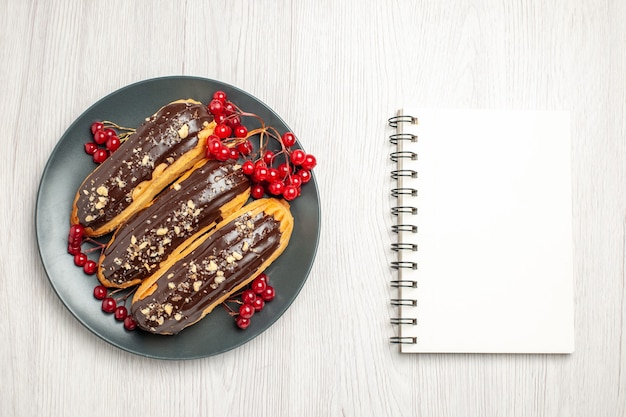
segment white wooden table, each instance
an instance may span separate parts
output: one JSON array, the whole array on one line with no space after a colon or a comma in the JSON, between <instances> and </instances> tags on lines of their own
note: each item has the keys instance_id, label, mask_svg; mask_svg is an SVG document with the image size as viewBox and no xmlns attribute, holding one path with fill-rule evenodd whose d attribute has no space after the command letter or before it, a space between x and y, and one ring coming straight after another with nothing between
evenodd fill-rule
<instances>
[{"instance_id":1,"label":"white wooden table","mask_svg":"<svg viewBox=\"0 0 626 417\"><path fill-rule=\"evenodd\" d=\"M145 416L232 415L305 416L626 416L626 293L624 273L626 254L626 3L620 0L492 1L265 1L156 1L0 0L0 125L3 133L0 173L5 195L0 201L0 335L0 416L138 415ZM34 225L35 198L42 170L55 144L74 119L104 95L138 80L167 75L192 75L218 79L244 89L269 105L293 128L307 150L317 155L323 229L317 257L306 285L287 313L263 334L242 347L217 356L191 361L160 361L129 354L94 336L67 311L52 289L39 258ZM570 356L518 355L400 355L387 339L392 335L389 278L389 149L386 119L401 105L410 103L438 106L571 109L573 142L576 353Z\"/></svg>"}]
</instances>

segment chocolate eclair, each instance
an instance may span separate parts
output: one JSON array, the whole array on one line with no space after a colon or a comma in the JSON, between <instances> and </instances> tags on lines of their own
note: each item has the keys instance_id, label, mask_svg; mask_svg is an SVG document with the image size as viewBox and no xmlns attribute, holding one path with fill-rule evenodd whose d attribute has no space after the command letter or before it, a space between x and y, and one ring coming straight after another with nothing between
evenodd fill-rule
<instances>
[{"instance_id":1,"label":"chocolate eclair","mask_svg":"<svg viewBox=\"0 0 626 417\"><path fill-rule=\"evenodd\" d=\"M124 288L139 284L145 278L165 259L186 240L204 233L213 227L221 220L242 207L250 196L250 181L235 161L229 160L224 162L203 159L173 184L159 195L147 206L134 214L117 228L100 257L98 264L97 276L100 282L107 287Z\"/></svg>"},{"instance_id":2,"label":"chocolate eclair","mask_svg":"<svg viewBox=\"0 0 626 417\"><path fill-rule=\"evenodd\" d=\"M286 202L271 198L253 201L222 221L214 230L190 242L184 244L160 265L159 269L143 281L134 295L131 307L132 316L140 328L152 333L168 335L175 334L200 320L231 295L244 287L269 266L287 247L293 228L293 218Z\"/></svg>"},{"instance_id":3,"label":"chocolate eclair","mask_svg":"<svg viewBox=\"0 0 626 417\"><path fill-rule=\"evenodd\" d=\"M113 153L93 171L89 174L78 189L74 202L70 219L72 224L83 224L86 236L100 236L112 231L139 209L145 206L160 192L191 167L204 156L207 137L213 132L215 125L213 117L205 106L192 99L174 101L164 106L148 119Z\"/></svg>"}]
</instances>

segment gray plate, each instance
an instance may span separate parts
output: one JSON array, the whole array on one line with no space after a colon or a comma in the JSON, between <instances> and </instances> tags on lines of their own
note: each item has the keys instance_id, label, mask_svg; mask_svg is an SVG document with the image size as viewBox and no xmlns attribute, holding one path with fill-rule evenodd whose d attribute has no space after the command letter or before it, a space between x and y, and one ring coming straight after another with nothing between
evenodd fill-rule
<instances>
[{"instance_id":1,"label":"gray plate","mask_svg":"<svg viewBox=\"0 0 626 417\"><path fill-rule=\"evenodd\" d=\"M93 333L115 346L138 355L162 359L194 359L218 354L242 345L269 328L287 309L297 296L305 282L314 261L320 234L320 212L318 191L315 177L303 187L301 196L292 202L291 207L295 222L290 244L282 255L266 271L272 284L276 289L276 298L252 318L250 328L239 330L223 308L217 308L200 322L184 330L176 336L158 336L139 331L128 332L112 315L103 313L100 308L100 302L93 297L92 290L98 283L95 276L86 276L79 267L74 266L72 256L67 253L67 237L72 201L81 182L95 166L90 157L84 153L83 144L91 139L89 128L92 122L98 120L111 120L122 126L138 126L144 119L169 102L183 98L193 98L207 104L214 91L223 90L233 102L245 111L257 114L269 125L276 127L281 133L290 130L283 120L258 99L235 87L210 79L180 76L146 80L123 88L107 96L89 108L72 124L59 141L47 163L39 187L36 205L36 229L40 255L50 282L60 299L74 316ZM246 118L244 123L250 129L258 126L252 119Z\"/></svg>"}]
</instances>

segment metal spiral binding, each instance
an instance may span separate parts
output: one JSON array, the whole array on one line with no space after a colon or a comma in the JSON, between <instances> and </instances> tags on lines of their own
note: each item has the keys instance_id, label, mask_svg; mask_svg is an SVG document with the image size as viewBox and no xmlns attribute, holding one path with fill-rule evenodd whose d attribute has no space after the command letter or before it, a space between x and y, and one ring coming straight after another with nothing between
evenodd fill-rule
<instances>
[{"instance_id":1,"label":"metal spiral binding","mask_svg":"<svg viewBox=\"0 0 626 417\"><path fill-rule=\"evenodd\" d=\"M417 233L418 231L418 227L414 225L401 224L399 225L392 225L392 230L394 233L398 233L400 231L407 231L413 233Z\"/></svg>"},{"instance_id":2,"label":"metal spiral binding","mask_svg":"<svg viewBox=\"0 0 626 417\"><path fill-rule=\"evenodd\" d=\"M418 250L418 245L413 243L393 243L392 242L391 247L393 251L405 250L416 251Z\"/></svg>"},{"instance_id":3,"label":"metal spiral binding","mask_svg":"<svg viewBox=\"0 0 626 417\"><path fill-rule=\"evenodd\" d=\"M391 144L396 145L398 144L398 141L403 140L411 142L417 142L418 137L416 135L407 133L397 133L389 136L389 140Z\"/></svg>"},{"instance_id":4,"label":"metal spiral binding","mask_svg":"<svg viewBox=\"0 0 626 417\"><path fill-rule=\"evenodd\" d=\"M400 116L395 116L388 119L388 122L391 127L396 128L399 122L400 123L406 123L417 124L418 119L415 117L407 115L398 115Z\"/></svg>"},{"instance_id":5,"label":"metal spiral binding","mask_svg":"<svg viewBox=\"0 0 626 417\"><path fill-rule=\"evenodd\" d=\"M391 208L391 211L393 215L397 215L401 213L403 213L415 215L417 214L417 209L416 207L408 206L396 206Z\"/></svg>"},{"instance_id":6,"label":"metal spiral binding","mask_svg":"<svg viewBox=\"0 0 626 417\"><path fill-rule=\"evenodd\" d=\"M392 336L390 339L390 343L395 344L416 344L417 342L417 338L415 337L410 337Z\"/></svg>"},{"instance_id":7,"label":"metal spiral binding","mask_svg":"<svg viewBox=\"0 0 626 417\"><path fill-rule=\"evenodd\" d=\"M398 204L390 209L393 216L398 216L398 220L391 228L394 233L407 233L418 234L418 225L410 224L404 224L404 215L418 215L418 208L413 205L402 204L404 198L418 197L418 189L402 187L402 178L418 178L418 172L407 168L408 161L418 161L418 153L406 149L404 144L418 142L418 137L414 134L402 132L401 123L417 124L417 118L409 115L399 115L388 119L389 125L394 128L398 128L397 132L389 136L389 142L397 148L390 155L390 159L399 166L390 173L392 180L399 180L397 188L391 188L391 197L398 199ZM418 262L402 260L402 255L398 253L398 260L391 262L391 268L398 271L398 278L390 282L391 288L397 288L399 292L399 298L391 298L391 305L395 307L417 307L417 299L402 297L401 289L417 288L418 282L413 279L402 279L402 270L418 270ZM399 237L397 242L391 244L391 249L396 252L402 252L407 251L418 252L418 245L414 243L402 242L405 237ZM390 319L392 325L406 325L413 326L417 325L417 319L413 317L395 317ZM390 343L399 344L417 344L417 338L405 336L399 335L390 337Z\"/></svg>"},{"instance_id":8,"label":"metal spiral binding","mask_svg":"<svg viewBox=\"0 0 626 417\"><path fill-rule=\"evenodd\" d=\"M400 268L408 269L417 270L419 265L415 262L403 261L394 261L392 262L391 263L391 268L396 269L402 269Z\"/></svg>"},{"instance_id":9,"label":"metal spiral binding","mask_svg":"<svg viewBox=\"0 0 626 417\"><path fill-rule=\"evenodd\" d=\"M416 153L409 151L395 151L390 154L390 157L393 162L398 162L398 160L402 158L406 159L417 160L418 156Z\"/></svg>"},{"instance_id":10,"label":"metal spiral binding","mask_svg":"<svg viewBox=\"0 0 626 417\"><path fill-rule=\"evenodd\" d=\"M394 306L403 306L416 307L417 305L417 300L413 299L391 299L391 305Z\"/></svg>"},{"instance_id":11,"label":"metal spiral binding","mask_svg":"<svg viewBox=\"0 0 626 417\"><path fill-rule=\"evenodd\" d=\"M417 172L413 170L404 169L402 170L397 170L391 171L391 178L395 180L396 180L400 177L408 177L415 178L419 177Z\"/></svg>"},{"instance_id":12,"label":"metal spiral binding","mask_svg":"<svg viewBox=\"0 0 626 417\"><path fill-rule=\"evenodd\" d=\"M404 287L407 288L417 288L417 281L411 280L392 280L391 283L391 287L396 288Z\"/></svg>"},{"instance_id":13,"label":"metal spiral binding","mask_svg":"<svg viewBox=\"0 0 626 417\"><path fill-rule=\"evenodd\" d=\"M418 192L416 189L410 188L395 188L391 190L391 194L394 198L399 196L400 195L409 195L417 198Z\"/></svg>"},{"instance_id":14,"label":"metal spiral binding","mask_svg":"<svg viewBox=\"0 0 626 417\"><path fill-rule=\"evenodd\" d=\"M417 325L417 319L413 318L391 318L391 324L400 324Z\"/></svg>"}]
</instances>

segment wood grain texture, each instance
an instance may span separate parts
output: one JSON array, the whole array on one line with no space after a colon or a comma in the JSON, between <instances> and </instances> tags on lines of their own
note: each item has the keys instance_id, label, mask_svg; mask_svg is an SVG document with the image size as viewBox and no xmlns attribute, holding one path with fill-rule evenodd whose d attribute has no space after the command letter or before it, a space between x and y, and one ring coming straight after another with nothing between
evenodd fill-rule
<instances>
[{"instance_id":1,"label":"wood grain texture","mask_svg":"<svg viewBox=\"0 0 626 417\"><path fill-rule=\"evenodd\" d=\"M318 1L152 1L4 0L0 2L0 44L4 58L0 64L0 121L4 134L0 176L7 197L0 199L2 238L0 242L0 332L5 338L0 347L0 416L130 415L173 416L195 415L350 416L626 416L626 288L626 124L624 120L626 97L626 3L620 0L493 1L489 0L344 2ZM240 348L215 357L185 362L152 360L125 353L92 335L65 309L50 286L38 256L33 219L38 183L49 154L64 131L86 108L110 92L139 80L176 73L219 79L249 91L277 111L319 161L316 176L321 194L322 234L316 261L304 288L288 312L265 333ZM576 327L576 353L569 356L525 355L400 355L387 339L394 331L388 320L395 313L389 304L390 184L386 119L402 104L445 106L564 109L572 110Z\"/></svg>"}]
</instances>

